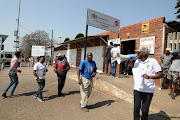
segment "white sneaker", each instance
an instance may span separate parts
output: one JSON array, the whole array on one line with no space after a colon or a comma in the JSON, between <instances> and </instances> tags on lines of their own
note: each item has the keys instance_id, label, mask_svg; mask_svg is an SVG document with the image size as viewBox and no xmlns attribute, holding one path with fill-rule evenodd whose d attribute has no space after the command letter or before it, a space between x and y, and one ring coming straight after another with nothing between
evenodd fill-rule
<instances>
[{"instance_id":1,"label":"white sneaker","mask_svg":"<svg viewBox=\"0 0 180 120\"><path fill-rule=\"evenodd\" d=\"M160 92L162 89L163 88L159 88Z\"/></svg>"},{"instance_id":2,"label":"white sneaker","mask_svg":"<svg viewBox=\"0 0 180 120\"><path fill-rule=\"evenodd\" d=\"M44 100L39 98L38 96L37 98L39 102L44 102Z\"/></svg>"},{"instance_id":3,"label":"white sneaker","mask_svg":"<svg viewBox=\"0 0 180 120\"><path fill-rule=\"evenodd\" d=\"M34 98L37 99L38 98L35 94Z\"/></svg>"}]
</instances>

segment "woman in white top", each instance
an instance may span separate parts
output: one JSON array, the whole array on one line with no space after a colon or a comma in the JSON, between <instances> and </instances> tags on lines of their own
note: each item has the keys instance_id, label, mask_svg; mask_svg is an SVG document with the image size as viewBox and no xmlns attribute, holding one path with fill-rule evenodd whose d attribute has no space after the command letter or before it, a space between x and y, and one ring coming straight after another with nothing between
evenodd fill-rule
<instances>
[{"instance_id":1,"label":"woman in white top","mask_svg":"<svg viewBox=\"0 0 180 120\"><path fill-rule=\"evenodd\" d=\"M35 94L34 98L39 100L40 102L44 102L42 96L42 92L45 85L45 75L48 70L47 70L45 62L44 64L45 60L45 57L44 56L40 56L39 58L39 62L35 64L34 68L33 73L35 77L35 78L37 81L39 88L36 95Z\"/></svg>"}]
</instances>

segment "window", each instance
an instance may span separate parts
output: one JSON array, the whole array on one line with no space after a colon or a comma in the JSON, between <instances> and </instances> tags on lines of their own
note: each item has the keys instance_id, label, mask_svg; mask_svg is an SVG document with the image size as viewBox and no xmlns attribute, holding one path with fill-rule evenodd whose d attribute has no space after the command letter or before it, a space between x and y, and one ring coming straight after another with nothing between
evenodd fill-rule
<instances>
[{"instance_id":1,"label":"window","mask_svg":"<svg viewBox=\"0 0 180 120\"><path fill-rule=\"evenodd\" d=\"M12 58L12 54L5 54L5 57L8 58Z\"/></svg>"},{"instance_id":2,"label":"window","mask_svg":"<svg viewBox=\"0 0 180 120\"><path fill-rule=\"evenodd\" d=\"M3 54L1 54L1 58L3 58Z\"/></svg>"}]
</instances>

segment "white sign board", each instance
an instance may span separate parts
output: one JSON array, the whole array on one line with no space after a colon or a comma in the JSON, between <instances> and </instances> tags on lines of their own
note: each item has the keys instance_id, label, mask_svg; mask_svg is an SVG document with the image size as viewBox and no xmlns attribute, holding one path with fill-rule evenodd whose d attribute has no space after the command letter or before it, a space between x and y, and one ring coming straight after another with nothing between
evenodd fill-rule
<instances>
[{"instance_id":1,"label":"white sign board","mask_svg":"<svg viewBox=\"0 0 180 120\"><path fill-rule=\"evenodd\" d=\"M37 57L38 56L44 56L45 54L45 46L32 46L31 56Z\"/></svg>"},{"instance_id":2,"label":"white sign board","mask_svg":"<svg viewBox=\"0 0 180 120\"><path fill-rule=\"evenodd\" d=\"M119 45L116 47L120 49L120 45L119 47L120 43L120 38L117 38L115 39L108 40L108 45L110 45L110 42L113 42L113 46L115 44Z\"/></svg>"},{"instance_id":3,"label":"white sign board","mask_svg":"<svg viewBox=\"0 0 180 120\"><path fill-rule=\"evenodd\" d=\"M154 54L155 48L155 36L150 37L140 38L140 49L142 47L146 47L150 50L150 54Z\"/></svg>"},{"instance_id":4,"label":"white sign board","mask_svg":"<svg viewBox=\"0 0 180 120\"><path fill-rule=\"evenodd\" d=\"M106 30L114 32L119 33L120 24L120 20L107 15L101 13L90 9L88 9L87 20L87 25L95 27Z\"/></svg>"}]
</instances>

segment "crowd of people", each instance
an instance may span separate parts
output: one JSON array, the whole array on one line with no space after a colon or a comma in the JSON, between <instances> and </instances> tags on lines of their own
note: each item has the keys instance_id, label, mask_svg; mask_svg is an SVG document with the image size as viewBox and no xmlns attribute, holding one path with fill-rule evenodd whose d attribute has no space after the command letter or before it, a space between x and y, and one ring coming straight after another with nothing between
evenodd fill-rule
<instances>
[{"instance_id":1,"label":"crowd of people","mask_svg":"<svg viewBox=\"0 0 180 120\"><path fill-rule=\"evenodd\" d=\"M95 77L96 73L96 68L97 70L96 63L92 60L93 56L93 55L90 51L87 55L87 59L81 62L79 67L78 76L78 83L80 86L81 100L80 102L81 110L88 112L89 111L87 108L88 97L90 96L92 89L93 86L93 82L92 78ZM45 86L45 76L47 71L48 73L48 70L45 63L45 58L44 56L40 56L39 58L38 56L38 62L34 65L33 70L33 74L36 80L39 87L36 94L34 96L35 100L36 99L40 102L44 102L43 97L43 89ZM58 83L58 96L60 97L64 97L64 95L62 92L62 90L65 84L66 79L66 75L70 68L70 66L65 55L62 55L58 54L55 58L54 67L54 71L57 75ZM21 73L21 70L18 69L18 59L20 56L20 52L16 52L14 57L11 61L10 67L8 73L10 79L10 83L9 84L4 91L2 95L2 97L7 98L6 94L11 86L13 86L11 91L10 93L10 97L15 97L14 94L14 92L18 84L18 77L17 72Z\"/></svg>"},{"instance_id":2,"label":"crowd of people","mask_svg":"<svg viewBox=\"0 0 180 120\"><path fill-rule=\"evenodd\" d=\"M175 90L176 90L176 86L179 84L177 84L179 81L180 64L180 61L179 50L175 50L171 52L171 49L170 48L166 48L165 50L165 54L161 57L162 64L161 65L163 73L161 88L160 86L159 90L165 89L170 87L170 93L167 95L170 95L172 99L176 99L174 98L178 95Z\"/></svg>"},{"instance_id":3,"label":"crowd of people","mask_svg":"<svg viewBox=\"0 0 180 120\"><path fill-rule=\"evenodd\" d=\"M156 59L149 57L150 53L149 49L145 47L140 48L142 49L136 50L137 54L137 58L134 64L132 61L129 64L132 69L134 80L134 120L140 120L140 110L142 110L142 114L141 119L146 120L148 119L149 108L155 91L155 79L158 79L162 77L162 83L159 89L160 90L170 87L171 90L169 94L173 100L176 97L175 92L178 81L179 83L180 62L180 58L178 50L171 51L170 47L165 49L165 54L161 58L162 64L160 66ZM79 66L77 74L78 76L78 83L80 86L80 91L81 99L80 104L81 110L87 112L89 111L87 107L88 99L91 93L93 86L93 79L96 75L96 71L97 69L95 61L93 61L93 55L90 51L87 54L87 59L82 61ZM65 55L60 55L60 54L56 56L54 66L54 71L57 75L58 83L58 93L57 91L59 97L64 96L62 90L65 84L67 72L70 70L70 66ZM41 102L44 102L43 97L43 89L45 85L45 76L48 71L45 63L45 57L40 55L38 63L34 65L33 73L37 82L39 87L37 92L34 98ZM14 96L14 92L18 84L18 79L17 72L21 73L21 70L17 69L18 65L18 59L20 55L20 52L16 52L14 57L11 61L10 68L8 73L10 80L9 84L4 91L2 95L5 99L7 97L6 94L9 88L13 86L11 91L10 96ZM107 52L107 59L106 74L115 77L116 73L117 60L116 60L118 52L119 54L121 49L117 48L117 44L114 44L114 48L112 41L106 50ZM108 74L108 67L111 63L111 70Z\"/></svg>"},{"instance_id":4,"label":"crowd of people","mask_svg":"<svg viewBox=\"0 0 180 120\"><path fill-rule=\"evenodd\" d=\"M106 51L107 56L106 65L106 74L108 75L112 75L114 77L116 76L116 72L117 62L117 58L116 60L117 56L117 53L120 53L120 49L118 47L117 49L117 44L112 45L114 44L111 42L110 41L110 45L107 46ZM110 73L108 73L108 67L110 63L111 66Z\"/></svg>"}]
</instances>

